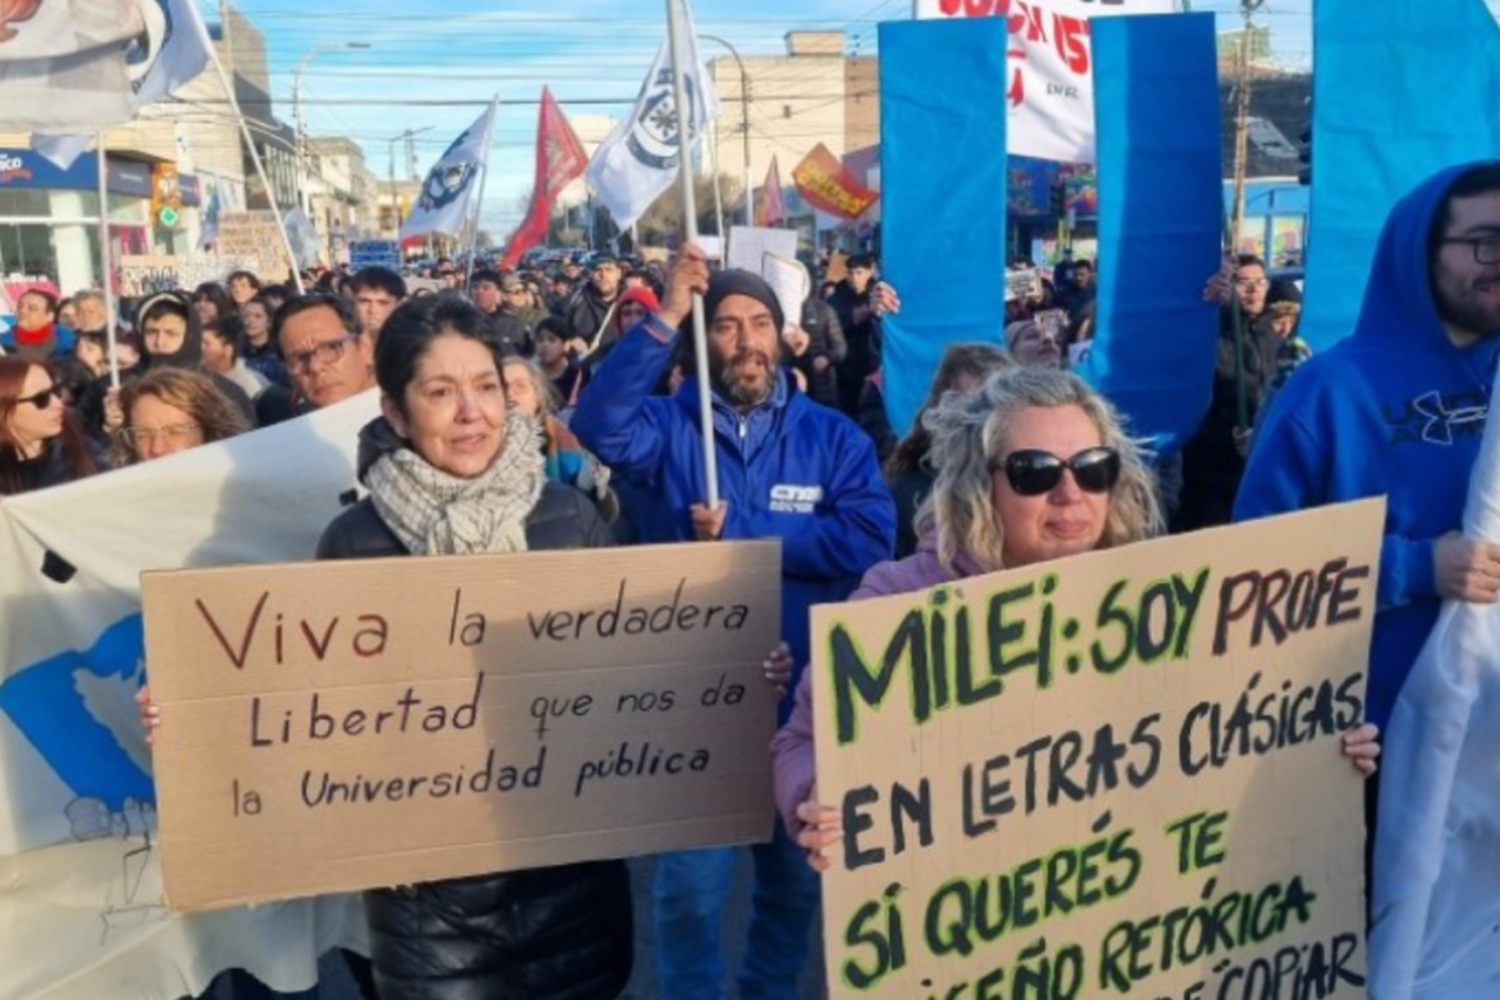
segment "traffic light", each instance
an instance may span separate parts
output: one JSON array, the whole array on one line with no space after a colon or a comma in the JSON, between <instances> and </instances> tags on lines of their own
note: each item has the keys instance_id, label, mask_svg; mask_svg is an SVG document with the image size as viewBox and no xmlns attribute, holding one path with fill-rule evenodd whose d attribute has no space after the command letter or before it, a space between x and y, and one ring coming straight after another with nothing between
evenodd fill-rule
<instances>
[{"instance_id":1,"label":"traffic light","mask_svg":"<svg viewBox=\"0 0 1500 1000\"><path fill-rule=\"evenodd\" d=\"M161 228L171 229L177 227L181 220L180 212L183 205L179 174L174 163L156 163L152 170L152 187L151 208L154 224Z\"/></svg>"}]
</instances>

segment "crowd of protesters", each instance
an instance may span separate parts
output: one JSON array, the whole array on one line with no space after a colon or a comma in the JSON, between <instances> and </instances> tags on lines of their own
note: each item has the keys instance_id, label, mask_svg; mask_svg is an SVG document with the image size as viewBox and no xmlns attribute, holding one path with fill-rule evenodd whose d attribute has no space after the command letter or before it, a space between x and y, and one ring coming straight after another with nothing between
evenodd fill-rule
<instances>
[{"instance_id":1,"label":"crowd of protesters","mask_svg":"<svg viewBox=\"0 0 1500 1000\"><path fill-rule=\"evenodd\" d=\"M766 657L767 681L785 690L775 751L780 819L770 842L753 848L752 912L737 980L741 997L793 997L812 943L824 849L838 838L840 815L819 803L812 784L808 610L814 604L881 595L1309 505L1384 493L1391 498L1372 680L1372 721L1383 723L1442 598L1494 602L1500 594L1500 550L1457 534L1478 434L1451 435L1438 455L1424 437L1389 435L1387 394L1484 389L1493 376L1500 305L1476 292L1500 263L1500 167L1484 165L1438 177L1393 214L1359 329L1350 341L1315 359L1297 332L1301 293L1249 255L1229 260L1203 292L1223 308L1210 411L1179 457L1163 461L1134 439L1109 402L1067 370L1094 331L1094 262L1070 261L1007 304L1004 326L948 348L912 428L899 437L886 419L881 393L882 324L901 304L872 257L859 254L792 313L757 274L715 268L695 245L684 244L670 268L604 256L549 273L476 268L464 290L457 266L438 262L439 289L411 294L402 275L380 268L321 275L305 296L248 274L134 303L132 323L111 322L98 295L23 294L0 363L0 499L201 446L378 390L384 414L362 432L359 477L369 495L328 526L318 558L356 558L763 538L784 540L782 645ZM373 968L350 961L370 997L611 997L624 988L633 963L630 887L621 865L608 862L370 892ZM652 910L662 996L691 1000L725 995L725 901L737 855L724 848L658 857ZM717 508L702 503L705 460L698 408L710 394L723 496ZM699 384L688 327L693 294L704 298L711 384ZM1374 726L1348 733L1343 749L1363 774L1374 771ZM453 389L439 402L413 390L416 379L441 379ZM775 486L796 483L806 503L772 503ZM1356 456L1335 450L1334 439L1359 442Z\"/></svg>"}]
</instances>

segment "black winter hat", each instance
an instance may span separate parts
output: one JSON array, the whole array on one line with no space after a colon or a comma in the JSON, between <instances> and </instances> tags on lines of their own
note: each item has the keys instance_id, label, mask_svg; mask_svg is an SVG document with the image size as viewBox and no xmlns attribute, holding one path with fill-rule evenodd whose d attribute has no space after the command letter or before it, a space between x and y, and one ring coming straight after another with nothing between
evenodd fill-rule
<instances>
[{"instance_id":1,"label":"black winter hat","mask_svg":"<svg viewBox=\"0 0 1500 1000\"><path fill-rule=\"evenodd\" d=\"M705 320L711 326L718 308L725 298L731 295L745 295L766 305L771 313L778 335L785 327L785 316L772 288L764 279L750 271L738 269L718 271L711 277L708 290L704 298Z\"/></svg>"}]
</instances>

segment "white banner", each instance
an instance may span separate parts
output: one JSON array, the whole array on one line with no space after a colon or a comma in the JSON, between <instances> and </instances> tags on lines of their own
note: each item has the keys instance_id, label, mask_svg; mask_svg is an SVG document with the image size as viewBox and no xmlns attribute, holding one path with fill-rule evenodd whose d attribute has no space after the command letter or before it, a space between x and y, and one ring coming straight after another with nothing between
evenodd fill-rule
<instances>
[{"instance_id":1,"label":"white banner","mask_svg":"<svg viewBox=\"0 0 1500 1000\"><path fill-rule=\"evenodd\" d=\"M1010 29L1008 102L1010 109L1007 144L1009 153L1063 162L1095 162L1095 139L1091 45L1087 21L1100 16L1172 13L1178 8L1175 0L914 0L914 18L960 18L982 16L1008 16Z\"/></svg>"},{"instance_id":2,"label":"white banner","mask_svg":"<svg viewBox=\"0 0 1500 1000\"><path fill-rule=\"evenodd\" d=\"M629 228L677 179L681 142L670 44L663 42L631 112L617 124L593 156L586 171L587 185L598 195L621 230ZM720 104L711 79L701 60L691 10L684 1L679 22L682 49L685 55L684 84L692 110L688 149L702 136L708 123L720 115Z\"/></svg>"},{"instance_id":3,"label":"white banner","mask_svg":"<svg viewBox=\"0 0 1500 1000\"><path fill-rule=\"evenodd\" d=\"M337 944L363 947L359 899L342 897L189 918L169 914L162 903L150 762L133 699L144 678L138 574L147 569L218 566L311 558L321 531L336 516L353 485L358 430L378 412L374 390L323 412L182 454L0 502L0 775L0 928L0 997L171 999L201 991L218 970L243 966L284 991L309 986L317 954Z\"/></svg>"}]
</instances>

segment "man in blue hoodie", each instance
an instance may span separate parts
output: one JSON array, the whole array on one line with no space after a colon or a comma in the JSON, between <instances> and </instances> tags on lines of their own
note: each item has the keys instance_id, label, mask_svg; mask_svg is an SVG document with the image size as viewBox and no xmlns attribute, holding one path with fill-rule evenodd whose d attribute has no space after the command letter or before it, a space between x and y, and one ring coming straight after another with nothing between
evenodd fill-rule
<instances>
[{"instance_id":1,"label":"man in blue hoodie","mask_svg":"<svg viewBox=\"0 0 1500 1000\"><path fill-rule=\"evenodd\" d=\"M1466 539L1459 533L1470 474L1481 442L1500 344L1500 162L1451 167L1423 183L1395 206L1382 232L1359 319L1351 337L1305 362L1279 393L1257 434L1235 507L1236 521L1386 494L1388 506L1368 688L1367 718L1384 728L1407 675L1447 599L1492 603L1500 596L1500 547Z\"/></svg>"},{"instance_id":2,"label":"man in blue hoodie","mask_svg":"<svg viewBox=\"0 0 1500 1000\"><path fill-rule=\"evenodd\" d=\"M783 366L783 312L767 282L746 271L724 271L709 278L706 258L698 247L687 243L673 269L662 309L624 334L581 397L570 428L633 492L653 499L632 512L644 542L781 537L783 541L783 635L798 669L809 660L809 607L844 600L870 567L892 555L895 511L869 439L850 419L810 400L796 389ZM660 995L677 1000L719 1000L724 994L722 924L736 857L728 848L661 855L654 895ZM818 895L817 880L778 822L772 843L754 847L755 878L749 939L739 981L742 998L793 998L807 956ZM689 316L694 291L703 293L713 385L705 387L690 375L673 398L650 396L674 361L681 323ZM711 391L721 504L712 510L704 505L704 451L699 419L700 392Z\"/></svg>"}]
</instances>

